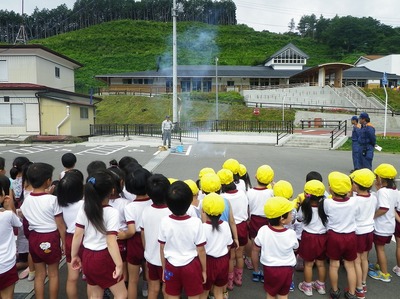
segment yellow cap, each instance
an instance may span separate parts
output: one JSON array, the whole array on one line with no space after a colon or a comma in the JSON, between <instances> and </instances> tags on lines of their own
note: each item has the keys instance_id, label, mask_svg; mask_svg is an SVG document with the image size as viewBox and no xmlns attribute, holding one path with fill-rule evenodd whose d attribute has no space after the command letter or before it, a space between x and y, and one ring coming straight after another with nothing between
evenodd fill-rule
<instances>
[{"instance_id":1,"label":"yellow cap","mask_svg":"<svg viewBox=\"0 0 400 299\"><path fill-rule=\"evenodd\" d=\"M393 165L385 163L381 164L374 170L374 173L378 176L382 178L389 179L393 179L395 178L397 174L397 170L395 169Z\"/></svg>"},{"instance_id":2,"label":"yellow cap","mask_svg":"<svg viewBox=\"0 0 400 299\"><path fill-rule=\"evenodd\" d=\"M240 177L244 176L247 172L247 167L246 169L245 165L241 164L239 166L239 171L238 173Z\"/></svg>"},{"instance_id":3,"label":"yellow cap","mask_svg":"<svg viewBox=\"0 0 400 299\"><path fill-rule=\"evenodd\" d=\"M293 195L293 188L290 182L283 180L279 180L281 181L276 182L273 187L274 196L281 197L285 197L283 198L290 199Z\"/></svg>"},{"instance_id":4,"label":"yellow cap","mask_svg":"<svg viewBox=\"0 0 400 299\"><path fill-rule=\"evenodd\" d=\"M325 192L325 187L323 183L321 181L317 180L311 180L307 182L304 187L304 192L307 194L313 195L319 197L323 196Z\"/></svg>"},{"instance_id":5,"label":"yellow cap","mask_svg":"<svg viewBox=\"0 0 400 299\"><path fill-rule=\"evenodd\" d=\"M221 184L226 185L232 183L234 180L232 171L227 169L222 169L217 172L218 177L220 178Z\"/></svg>"},{"instance_id":6,"label":"yellow cap","mask_svg":"<svg viewBox=\"0 0 400 299\"><path fill-rule=\"evenodd\" d=\"M345 174L340 172L334 171L335 172L331 172L328 176L328 179L329 185L332 191L336 194L341 195L345 195L351 191L352 187L351 181L349 176Z\"/></svg>"},{"instance_id":7,"label":"yellow cap","mask_svg":"<svg viewBox=\"0 0 400 299\"><path fill-rule=\"evenodd\" d=\"M178 181L178 179L172 178L168 178L168 179L170 183L171 184L177 181Z\"/></svg>"},{"instance_id":8,"label":"yellow cap","mask_svg":"<svg viewBox=\"0 0 400 299\"><path fill-rule=\"evenodd\" d=\"M206 168L202 168L200 171L198 176L200 180L205 174L210 173L216 174L215 173L214 169L213 169L209 167L204 167Z\"/></svg>"},{"instance_id":9,"label":"yellow cap","mask_svg":"<svg viewBox=\"0 0 400 299\"><path fill-rule=\"evenodd\" d=\"M256 173L256 177L259 182L263 184L268 184L272 182L274 178L274 172L272 168L268 165L263 165L258 168Z\"/></svg>"},{"instance_id":10,"label":"yellow cap","mask_svg":"<svg viewBox=\"0 0 400 299\"><path fill-rule=\"evenodd\" d=\"M264 212L266 216L268 219L272 219L277 218L293 210L294 206L294 202L290 201L287 199L283 197L271 197L266 203L264 206Z\"/></svg>"},{"instance_id":11,"label":"yellow cap","mask_svg":"<svg viewBox=\"0 0 400 299\"><path fill-rule=\"evenodd\" d=\"M212 216L217 216L222 214L225 208L225 203L223 198L221 195L214 193L208 193L203 199L202 204L202 208L205 213Z\"/></svg>"},{"instance_id":12,"label":"yellow cap","mask_svg":"<svg viewBox=\"0 0 400 299\"><path fill-rule=\"evenodd\" d=\"M193 180L190 179L183 181L189 186L191 190L193 195L197 195L199 193L199 189L197 185Z\"/></svg>"},{"instance_id":13,"label":"yellow cap","mask_svg":"<svg viewBox=\"0 0 400 299\"><path fill-rule=\"evenodd\" d=\"M356 183L366 188L370 188L373 184L375 179L375 175L370 169L364 168L362 169L356 170L349 175L350 178Z\"/></svg>"},{"instance_id":14,"label":"yellow cap","mask_svg":"<svg viewBox=\"0 0 400 299\"><path fill-rule=\"evenodd\" d=\"M221 183L220 179L217 174L213 173L206 173L200 180L200 182L201 190L207 193L214 192L215 192L221 189Z\"/></svg>"},{"instance_id":15,"label":"yellow cap","mask_svg":"<svg viewBox=\"0 0 400 299\"><path fill-rule=\"evenodd\" d=\"M231 171L232 171L233 174L238 174L240 166L239 162L235 159L232 159L232 158L225 161L222 166L223 169L227 169Z\"/></svg>"}]
</instances>

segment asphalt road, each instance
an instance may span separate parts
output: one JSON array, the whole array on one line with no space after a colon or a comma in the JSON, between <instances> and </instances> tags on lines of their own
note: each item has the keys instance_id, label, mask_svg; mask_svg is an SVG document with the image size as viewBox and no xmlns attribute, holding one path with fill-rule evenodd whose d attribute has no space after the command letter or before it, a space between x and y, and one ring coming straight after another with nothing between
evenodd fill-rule
<instances>
[{"instance_id":1,"label":"asphalt road","mask_svg":"<svg viewBox=\"0 0 400 299\"><path fill-rule=\"evenodd\" d=\"M211 167L218 171L227 158L236 158L247 167L249 173L253 183L256 169L263 164L269 164L275 171L275 181L283 179L291 182L296 194L302 192L306 174L312 170L320 171L326 183L328 173L335 170L347 173L352 169L351 153L342 151L314 150L260 145L196 143L192 145L185 145L184 153L172 153L168 155L162 152L157 154L159 148L146 146L117 144L106 144L93 146L79 145L43 145L25 146L13 145L0 147L0 155L6 159L6 167L8 171L15 156L25 156L35 162L46 162L51 164L55 167L54 178L58 178L58 174L62 171L61 157L64 152L71 152L77 155L78 161L76 167L86 174L86 167L92 160L101 160L107 164L112 159L118 160L122 157L128 155L135 157L143 165L152 165L151 171L164 174L165 176L180 179L197 179L199 170L204 167ZM391 283L385 283L368 279L368 298L398 298L398 294L400 278L394 275ZM261 283L255 283L251 281L251 271L247 269L244 273L243 287L237 287L230 294L230 298L266 298ZM374 167L383 162L392 163L400 172L400 162L399 155L377 153L373 162ZM387 248L388 265L390 270L395 264L395 245L393 241ZM66 298L65 291L66 270L64 265L61 269L60 298ZM340 288L346 288L345 273L341 268L340 273ZM297 290L288 297L295 298L307 298L304 294ZM84 282L79 285L80 297L85 297L86 292ZM302 272L296 272L294 279L297 285L302 279ZM375 260L374 250L370 254L371 259ZM26 298L21 292L16 298ZM323 298L328 296L321 296L315 292L314 296ZM160 155L166 158L160 159ZM329 281L326 288L329 289Z\"/></svg>"}]
</instances>

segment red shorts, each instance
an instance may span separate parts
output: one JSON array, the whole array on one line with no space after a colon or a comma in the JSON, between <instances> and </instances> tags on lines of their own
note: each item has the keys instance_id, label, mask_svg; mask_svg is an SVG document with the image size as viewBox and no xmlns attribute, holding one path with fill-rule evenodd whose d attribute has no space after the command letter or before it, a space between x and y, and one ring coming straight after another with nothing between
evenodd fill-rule
<instances>
[{"instance_id":1,"label":"red shorts","mask_svg":"<svg viewBox=\"0 0 400 299\"><path fill-rule=\"evenodd\" d=\"M275 267L263 266L264 276L265 277L264 282L264 289L269 295L274 296L280 295L283 296L288 294L293 278L294 271L294 267L289 266Z\"/></svg>"},{"instance_id":2,"label":"red shorts","mask_svg":"<svg viewBox=\"0 0 400 299\"><path fill-rule=\"evenodd\" d=\"M368 233L359 235L356 235L357 241L357 253L369 252L372 248L373 240L373 232Z\"/></svg>"},{"instance_id":3,"label":"red shorts","mask_svg":"<svg viewBox=\"0 0 400 299\"><path fill-rule=\"evenodd\" d=\"M207 280L203 287L204 290L210 290L213 285L220 287L224 286L228 283L229 261L229 254L217 258L207 255Z\"/></svg>"},{"instance_id":4,"label":"red shorts","mask_svg":"<svg viewBox=\"0 0 400 299\"><path fill-rule=\"evenodd\" d=\"M180 296L183 288L187 296L195 296L199 295L203 293L203 287L202 270L200 262L197 256L188 264L184 266L176 267L171 264L167 261L166 262L164 274L165 286L165 290L166 294L173 296Z\"/></svg>"},{"instance_id":5,"label":"red shorts","mask_svg":"<svg viewBox=\"0 0 400 299\"><path fill-rule=\"evenodd\" d=\"M387 244L390 244L392 236L382 236L374 234L373 235L373 243L376 245L381 245L383 246Z\"/></svg>"},{"instance_id":6,"label":"red shorts","mask_svg":"<svg viewBox=\"0 0 400 299\"><path fill-rule=\"evenodd\" d=\"M118 239L117 241L121 257L123 262L126 262L127 256L127 240L122 240Z\"/></svg>"},{"instance_id":7,"label":"red shorts","mask_svg":"<svg viewBox=\"0 0 400 299\"><path fill-rule=\"evenodd\" d=\"M148 276L149 280L155 281L159 280L160 282L162 279L162 266L160 266L154 265L148 262L147 261Z\"/></svg>"},{"instance_id":8,"label":"red shorts","mask_svg":"<svg viewBox=\"0 0 400 299\"><path fill-rule=\"evenodd\" d=\"M347 261L354 261L357 257L357 241L355 232L349 233L337 233L331 230L327 231L327 249L326 254L329 259L336 260L341 260L342 258Z\"/></svg>"},{"instance_id":9,"label":"red shorts","mask_svg":"<svg viewBox=\"0 0 400 299\"><path fill-rule=\"evenodd\" d=\"M52 232L46 233L39 233L35 231L30 231L29 238L29 252L31 255L34 263L44 263L50 265L55 263L59 263L61 259L61 251L60 236L58 230Z\"/></svg>"},{"instance_id":10,"label":"red shorts","mask_svg":"<svg viewBox=\"0 0 400 299\"><path fill-rule=\"evenodd\" d=\"M267 225L268 225L268 219L265 217L260 216L256 215L251 215L250 220L248 226L248 230L250 239L254 239L257 235L258 231L262 226Z\"/></svg>"},{"instance_id":11,"label":"red shorts","mask_svg":"<svg viewBox=\"0 0 400 299\"><path fill-rule=\"evenodd\" d=\"M327 234L313 234L303 230L301 238L301 241L299 246L298 253L305 261L311 262L315 260L326 260L326 250Z\"/></svg>"},{"instance_id":12,"label":"red shorts","mask_svg":"<svg viewBox=\"0 0 400 299\"><path fill-rule=\"evenodd\" d=\"M400 222L398 222L396 221L395 229L395 233L394 234L396 238L400 238ZM399 216L400 216L400 212L398 211L396 211Z\"/></svg>"},{"instance_id":13,"label":"red shorts","mask_svg":"<svg viewBox=\"0 0 400 299\"><path fill-rule=\"evenodd\" d=\"M73 234L69 233L66 233L65 242L65 254L67 263L71 263L71 258L72 260L71 254L72 242L73 238ZM83 249L83 245L82 242L78 252L78 256L81 257L82 257Z\"/></svg>"},{"instance_id":14,"label":"red shorts","mask_svg":"<svg viewBox=\"0 0 400 299\"><path fill-rule=\"evenodd\" d=\"M136 232L132 238L128 239L127 242L127 254L126 261L131 264L134 265L141 265L144 261L144 248L142 243L141 234L141 233Z\"/></svg>"},{"instance_id":15,"label":"red shorts","mask_svg":"<svg viewBox=\"0 0 400 299\"><path fill-rule=\"evenodd\" d=\"M240 246L245 246L248 242L248 230L247 223L248 222L244 221L242 223L236 224L238 237L239 245Z\"/></svg>"},{"instance_id":16,"label":"red shorts","mask_svg":"<svg viewBox=\"0 0 400 299\"><path fill-rule=\"evenodd\" d=\"M108 288L114 285L120 281L113 278L113 273L115 270L115 264L112 259L111 255L109 253L108 249L98 251L94 251L84 248L82 256L82 270L86 277L86 280L89 285L96 285L104 289Z\"/></svg>"},{"instance_id":17,"label":"red shorts","mask_svg":"<svg viewBox=\"0 0 400 299\"><path fill-rule=\"evenodd\" d=\"M0 291L1 291L7 288L16 283L19 279L17 269L15 264L11 269L4 273L0 274Z\"/></svg>"}]
</instances>

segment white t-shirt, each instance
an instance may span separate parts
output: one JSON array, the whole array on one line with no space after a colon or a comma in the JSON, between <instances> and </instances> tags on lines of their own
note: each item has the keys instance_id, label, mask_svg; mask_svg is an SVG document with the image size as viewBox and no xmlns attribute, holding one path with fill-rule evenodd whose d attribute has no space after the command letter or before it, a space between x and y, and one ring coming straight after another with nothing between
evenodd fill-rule
<instances>
[{"instance_id":1,"label":"white t-shirt","mask_svg":"<svg viewBox=\"0 0 400 299\"><path fill-rule=\"evenodd\" d=\"M62 214L62 210L58 203L56 196L50 194L44 193L33 193L33 192L24 199L24 202L21 207L21 210L24 216L29 222L29 230L33 230L39 233L45 233L52 232L57 230L57 226L55 221L55 217Z\"/></svg>"},{"instance_id":2,"label":"white t-shirt","mask_svg":"<svg viewBox=\"0 0 400 299\"><path fill-rule=\"evenodd\" d=\"M224 193L220 194L228 200L231 206L233 215L234 217L235 223L238 224L248 219L248 199L245 192L241 190L234 190Z\"/></svg>"},{"instance_id":3,"label":"white t-shirt","mask_svg":"<svg viewBox=\"0 0 400 299\"><path fill-rule=\"evenodd\" d=\"M249 214L264 217L266 217L264 211L264 207L269 198L273 197L273 191L272 189L262 188L253 187L247 191L247 195L249 204Z\"/></svg>"},{"instance_id":4,"label":"white t-shirt","mask_svg":"<svg viewBox=\"0 0 400 299\"><path fill-rule=\"evenodd\" d=\"M127 191L125 185L122 192L123 194L123 195L128 202L131 202L135 200L136 199L136 195L131 193Z\"/></svg>"},{"instance_id":5,"label":"white t-shirt","mask_svg":"<svg viewBox=\"0 0 400 299\"><path fill-rule=\"evenodd\" d=\"M109 200L109 205L118 210L119 214L119 230L126 231L127 229L127 223L125 219L125 208L130 202L127 200L123 198L119 197L119 198Z\"/></svg>"},{"instance_id":6,"label":"white t-shirt","mask_svg":"<svg viewBox=\"0 0 400 299\"><path fill-rule=\"evenodd\" d=\"M375 218L375 229L374 234L382 236L390 236L394 234L395 228L395 214L394 216L396 206L399 199L400 194L397 189L391 189L383 187L379 189L376 193L377 199L377 203L376 210L381 209L385 209L388 211L383 215Z\"/></svg>"},{"instance_id":7,"label":"white t-shirt","mask_svg":"<svg viewBox=\"0 0 400 299\"><path fill-rule=\"evenodd\" d=\"M170 209L165 205L153 205L145 207L142 214L141 224L139 225L141 229L144 233L145 245L144 257L149 263L157 266L161 266L160 247L158 241L158 235L159 233L161 220L166 216L172 215Z\"/></svg>"},{"instance_id":8,"label":"white t-shirt","mask_svg":"<svg viewBox=\"0 0 400 299\"><path fill-rule=\"evenodd\" d=\"M11 211L7 210L0 212L0 275L10 270L15 265L16 261L16 247L15 238L13 230L13 227L22 227L22 223L18 217Z\"/></svg>"},{"instance_id":9,"label":"white t-shirt","mask_svg":"<svg viewBox=\"0 0 400 299\"><path fill-rule=\"evenodd\" d=\"M165 244L164 249L164 257L168 262L177 267L187 265L198 255L197 250L197 246L204 246L206 243L206 239L201 220L197 218L186 215L184 216L179 216L172 215L162 218L158 238L158 242Z\"/></svg>"},{"instance_id":10,"label":"white t-shirt","mask_svg":"<svg viewBox=\"0 0 400 299\"><path fill-rule=\"evenodd\" d=\"M187 214L192 217L195 217L200 218L200 211L199 206L200 208L200 202L198 207L197 207L193 205L190 205L187 211Z\"/></svg>"},{"instance_id":11,"label":"white t-shirt","mask_svg":"<svg viewBox=\"0 0 400 299\"><path fill-rule=\"evenodd\" d=\"M307 226L303 221L303 230L309 233L314 234L325 234L327 231L326 227L323 224L319 216L318 211L318 207L312 207L312 217L311 221Z\"/></svg>"},{"instance_id":12,"label":"white t-shirt","mask_svg":"<svg viewBox=\"0 0 400 299\"><path fill-rule=\"evenodd\" d=\"M84 229L83 246L88 249L95 251L103 250L107 248L107 244L106 235L98 231L88 219L85 212L83 206L78 213L76 221L76 226ZM106 230L108 234L112 234L117 235L119 227L119 222L118 211L110 206L108 205L103 207L103 217Z\"/></svg>"},{"instance_id":13,"label":"white t-shirt","mask_svg":"<svg viewBox=\"0 0 400 299\"><path fill-rule=\"evenodd\" d=\"M347 197L343 199L326 198L324 202L324 210L328 218L327 226L327 230L332 230L337 233L350 233L355 232L356 228L356 210L357 204L356 199L352 197L347 199Z\"/></svg>"},{"instance_id":14,"label":"white t-shirt","mask_svg":"<svg viewBox=\"0 0 400 299\"><path fill-rule=\"evenodd\" d=\"M244 180L241 179L240 178L238 183L235 183L237 190L241 190L245 192L246 192L246 182L245 184Z\"/></svg>"},{"instance_id":15,"label":"white t-shirt","mask_svg":"<svg viewBox=\"0 0 400 299\"><path fill-rule=\"evenodd\" d=\"M140 227L142 215L142 213L145 207L149 206L153 203L151 199L147 197L148 198L140 199L136 199L132 202L125 206L124 215L125 213L125 218L127 225L131 224L135 224L136 233L141 231Z\"/></svg>"},{"instance_id":16,"label":"white t-shirt","mask_svg":"<svg viewBox=\"0 0 400 299\"><path fill-rule=\"evenodd\" d=\"M261 248L260 262L266 266L295 266L296 262L296 258L294 252L294 250L298 248L299 244L297 239L296 234L293 230L289 229L281 229L279 230L269 225L265 225L260 228L254 241L255 245Z\"/></svg>"},{"instance_id":17,"label":"white t-shirt","mask_svg":"<svg viewBox=\"0 0 400 299\"><path fill-rule=\"evenodd\" d=\"M376 208L377 203L377 199L375 194L371 194L367 196L361 195L355 195L354 197L356 200L357 205L356 208L356 234L359 235L366 234L374 231L374 216Z\"/></svg>"},{"instance_id":18,"label":"white t-shirt","mask_svg":"<svg viewBox=\"0 0 400 299\"><path fill-rule=\"evenodd\" d=\"M79 201L71 204L70 204L66 207L62 207L63 218L67 228L66 232L72 234L75 232L76 222L76 218L80 209L82 208L84 201L83 199Z\"/></svg>"},{"instance_id":19,"label":"white t-shirt","mask_svg":"<svg viewBox=\"0 0 400 299\"><path fill-rule=\"evenodd\" d=\"M224 221L220 220L219 223L219 230L213 229L212 228L211 222L207 222L203 223L204 232L206 237L206 242L205 248L207 256L208 255L216 258L224 256L228 253L228 246L232 245L233 241L231 231L228 223Z\"/></svg>"}]
</instances>

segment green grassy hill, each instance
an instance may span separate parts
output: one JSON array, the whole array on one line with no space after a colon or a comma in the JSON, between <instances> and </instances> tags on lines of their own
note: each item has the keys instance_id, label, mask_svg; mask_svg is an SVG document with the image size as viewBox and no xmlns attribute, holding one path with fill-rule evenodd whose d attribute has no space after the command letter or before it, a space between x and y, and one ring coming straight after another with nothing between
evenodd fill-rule
<instances>
[{"instance_id":1,"label":"green grassy hill","mask_svg":"<svg viewBox=\"0 0 400 299\"><path fill-rule=\"evenodd\" d=\"M76 72L76 91L88 94L90 87L101 86L100 82L94 79L94 75L123 72L153 70L157 68L157 61L161 56L161 65L171 66L172 57L172 24L168 23L144 21L123 20L110 22L44 39L30 41L30 43L41 44L81 62L85 66ZM339 61L352 63L364 52L346 56L338 56L330 51L328 47L308 38L301 38L297 36L256 31L246 25L216 26L200 23L178 22L178 65L214 64L215 57L219 57L219 64L224 65L258 65L290 41L310 56L308 63L311 66L326 62Z\"/></svg>"}]
</instances>

